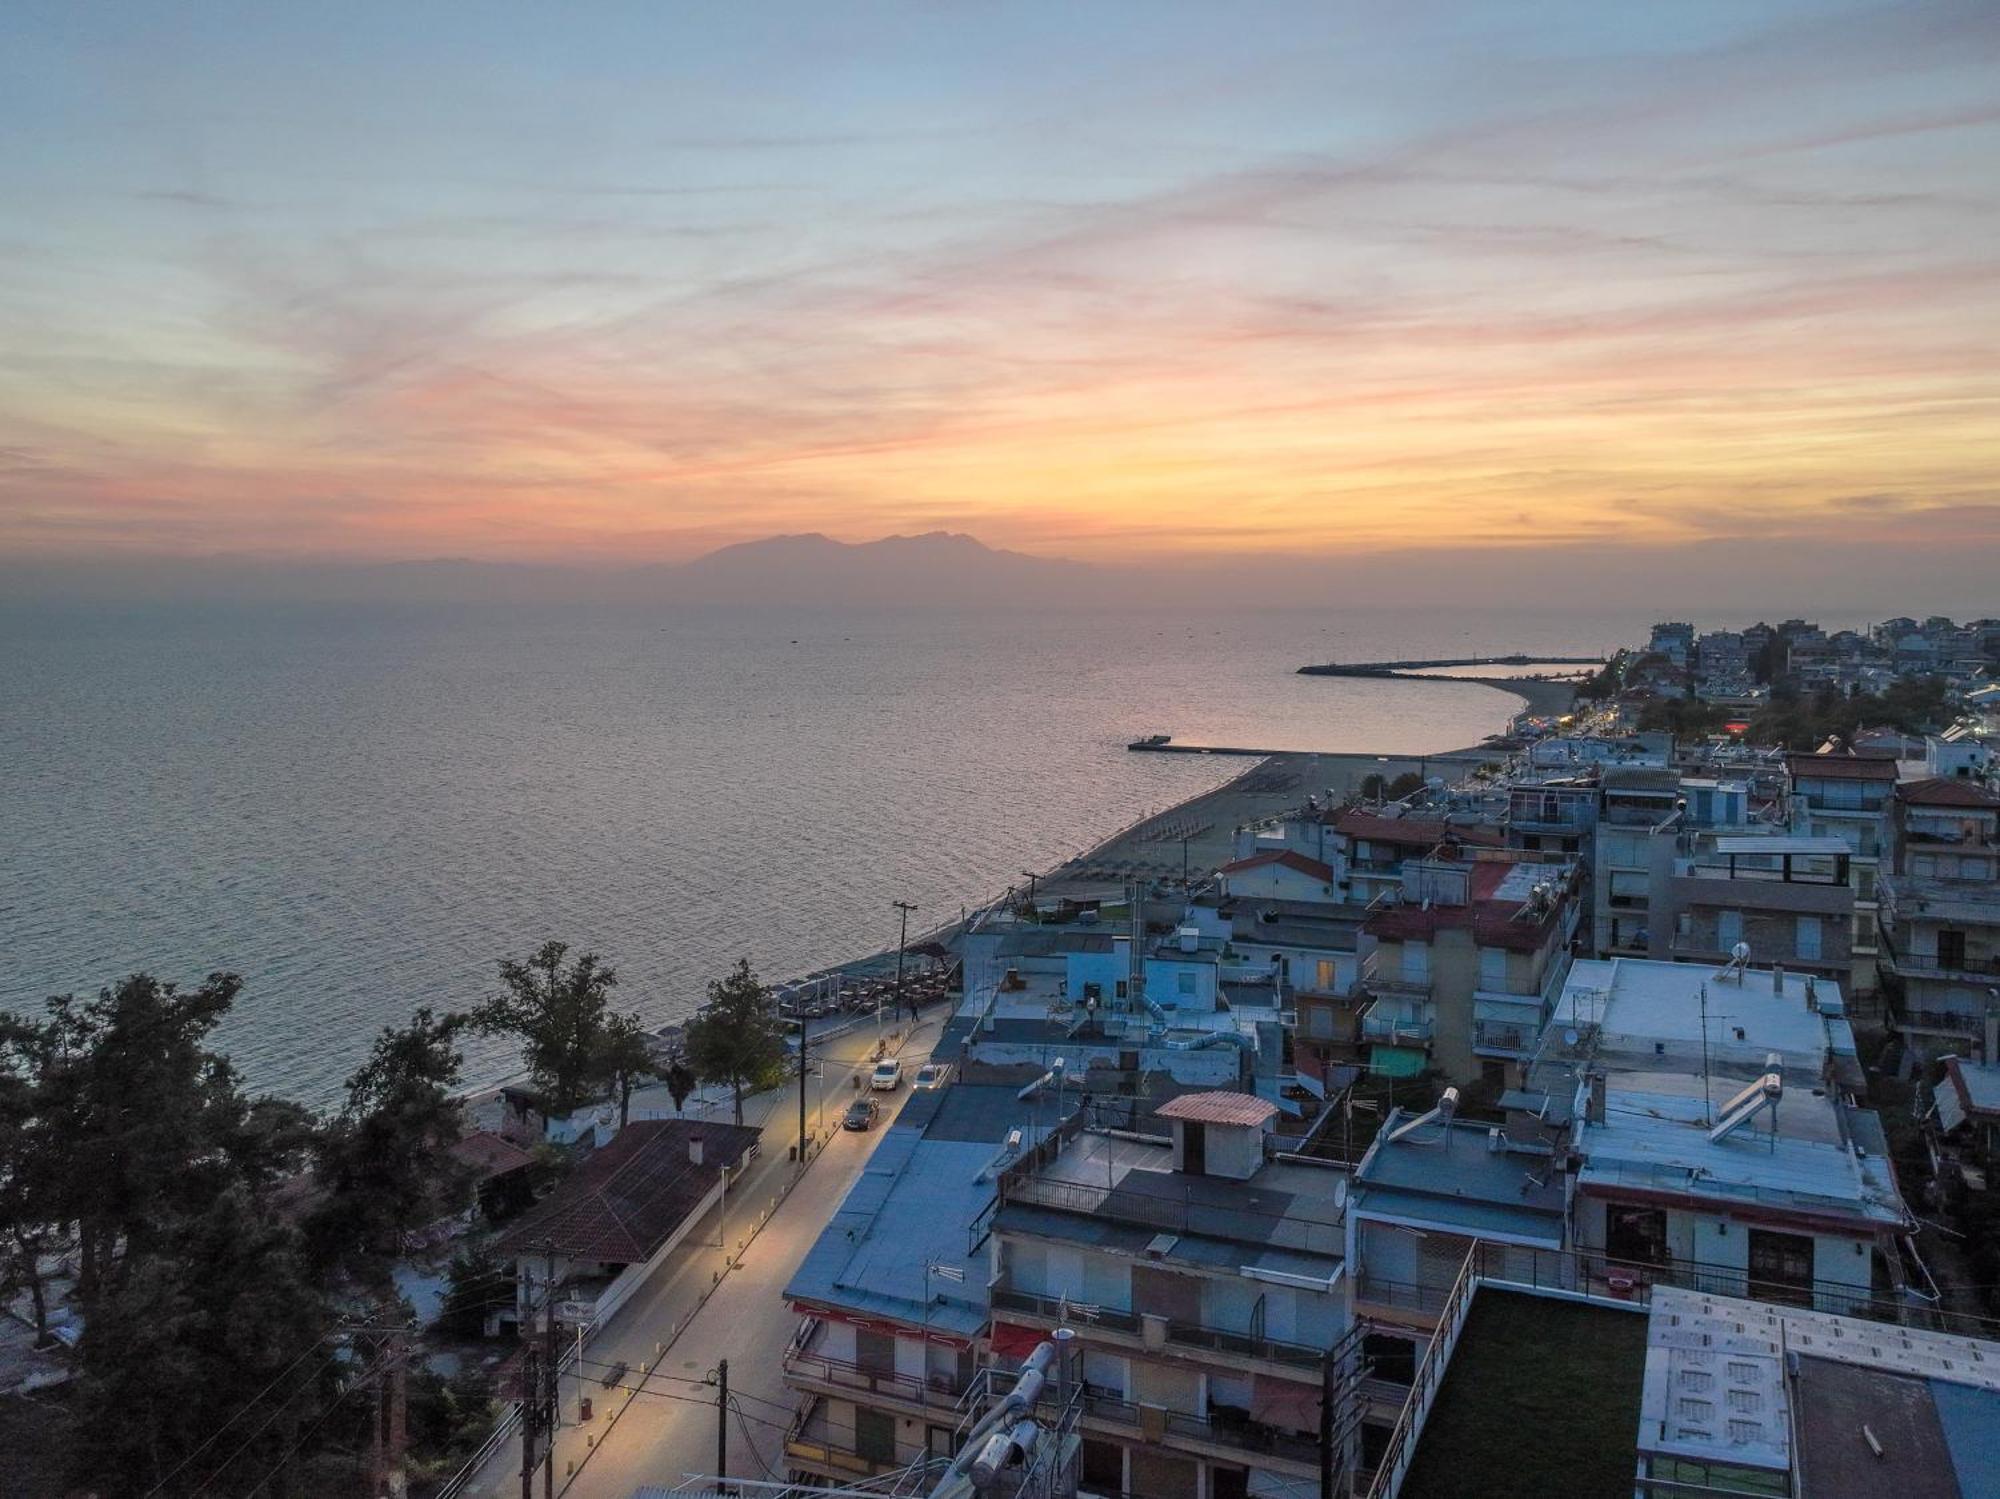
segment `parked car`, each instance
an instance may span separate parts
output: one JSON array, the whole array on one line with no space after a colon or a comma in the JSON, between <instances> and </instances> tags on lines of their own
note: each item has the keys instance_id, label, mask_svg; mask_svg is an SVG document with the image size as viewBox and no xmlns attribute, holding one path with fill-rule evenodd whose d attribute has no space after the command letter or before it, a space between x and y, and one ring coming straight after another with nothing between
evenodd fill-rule
<instances>
[{"instance_id":1,"label":"parked car","mask_svg":"<svg viewBox=\"0 0 2000 1499\"><path fill-rule=\"evenodd\" d=\"M948 1082L951 1070L948 1063L928 1062L918 1069L911 1083L913 1091L922 1090L934 1090L942 1087Z\"/></svg>"},{"instance_id":2,"label":"parked car","mask_svg":"<svg viewBox=\"0 0 2000 1499\"><path fill-rule=\"evenodd\" d=\"M870 1088L879 1091L892 1091L900 1086L902 1079L902 1064L899 1058L889 1057L877 1062L870 1076Z\"/></svg>"},{"instance_id":3,"label":"parked car","mask_svg":"<svg viewBox=\"0 0 2000 1499\"><path fill-rule=\"evenodd\" d=\"M855 1099L846 1112L843 1119L843 1128L854 1131L865 1131L873 1127L879 1116L880 1106L873 1098L864 1095Z\"/></svg>"}]
</instances>

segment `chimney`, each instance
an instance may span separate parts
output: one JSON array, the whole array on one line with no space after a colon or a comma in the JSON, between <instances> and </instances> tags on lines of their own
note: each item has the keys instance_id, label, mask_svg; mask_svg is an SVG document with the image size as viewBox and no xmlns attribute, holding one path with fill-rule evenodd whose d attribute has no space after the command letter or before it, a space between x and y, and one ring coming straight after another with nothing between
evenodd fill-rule
<instances>
[{"instance_id":1,"label":"chimney","mask_svg":"<svg viewBox=\"0 0 2000 1499\"><path fill-rule=\"evenodd\" d=\"M1805 998L1807 1007L1810 1012L1818 1013L1819 1007L1817 999L1815 982L1813 974L1807 974L1805 980Z\"/></svg>"},{"instance_id":2,"label":"chimney","mask_svg":"<svg viewBox=\"0 0 2000 1499\"><path fill-rule=\"evenodd\" d=\"M704 1134L700 1132L692 1132L688 1137L687 1150L690 1164L698 1167L704 1163Z\"/></svg>"},{"instance_id":3,"label":"chimney","mask_svg":"<svg viewBox=\"0 0 2000 1499\"><path fill-rule=\"evenodd\" d=\"M1774 998L1782 998L1784 994L1786 973L1782 965L1774 964L1772 972L1772 982Z\"/></svg>"},{"instance_id":4,"label":"chimney","mask_svg":"<svg viewBox=\"0 0 2000 1499\"><path fill-rule=\"evenodd\" d=\"M1607 1109L1607 1075L1601 1071L1592 1071L1587 1077L1586 1123L1602 1126L1606 1123Z\"/></svg>"}]
</instances>

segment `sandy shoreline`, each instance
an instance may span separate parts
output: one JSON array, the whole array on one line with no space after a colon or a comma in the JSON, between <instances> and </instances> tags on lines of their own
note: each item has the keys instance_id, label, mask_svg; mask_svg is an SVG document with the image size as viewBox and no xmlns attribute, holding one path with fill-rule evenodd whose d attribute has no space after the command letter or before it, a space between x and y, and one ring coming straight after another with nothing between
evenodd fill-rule
<instances>
[{"instance_id":1,"label":"sandy shoreline","mask_svg":"<svg viewBox=\"0 0 2000 1499\"><path fill-rule=\"evenodd\" d=\"M1042 876L1037 886L1055 893L1077 893L1119 882L1133 874L1179 879L1184 868L1198 877L1233 858L1235 829L1297 807L1312 793L1340 800L1357 792L1364 778L1375 773L1391 779L1406 773L1452 775L1505 754L1480 745L1427 755L1285 752L1261 760L1224 785L1145 818ZM1574 700L1574 685L1566 682L1511 678L1410 676L1413 681L1471 681L1514 695L1536 716L1557 716L1570 710Z\"/></svg>"}]
</instances>

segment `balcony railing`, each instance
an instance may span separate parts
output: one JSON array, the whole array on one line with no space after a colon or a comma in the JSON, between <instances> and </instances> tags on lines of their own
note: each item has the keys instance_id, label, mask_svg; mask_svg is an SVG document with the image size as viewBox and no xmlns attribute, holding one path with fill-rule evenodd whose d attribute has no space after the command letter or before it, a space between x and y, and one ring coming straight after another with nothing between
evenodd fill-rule
<instances>
[{"instance_id":1,"label":"balcony railing","mask_svg":"<svg viewBox=\"0 0 2000 1499\"><path fill-rule=\"evenodd\" d=\"M1969 1036L1980 1036L1983 1032L1983 1016L1974 1014L1917 1007L1903 1006L1895 1008L1896 1021L1906 1028Z\"/></svg>"},{"instance_id":2,"label":"balcony railing","mask_svg":"<svg viewBox=\"0 0 2000 1499\"><path fill-rule=\"evenodd\" d=\"M1180 1348L1216 1352L1304 1368L1316 1368L1323 1355L1323 1350L1250 1333L1222 1329L1178 1319L1159 1317L1165 1342ZM1143 1340L1148 1318L1136 1313L1086 1305L1000 1285L990 1291L991 1305L997 1310L1015 1311L1056 1324L1114 1331Z\"/></svg>"},{"instance_id":3,"label":"balcony railing","mask_svg":"<svg viewBox=\"0 0 2000 1499\"><path fill-rule=\"evenodd\" d=\"M866 1393L929 1407L953 1407L964 1393L970 1381L942 1371L931 1371L927 1378L862 1365L816 1352L809 1346L805 1351L788 1352L782 1361L787 1375L795 1380Z\"/></svg>"},{"instance_id":4,"label":"balcony railing","mask_svg":"<svg viewBox=\"0 0 2000 1499\"><path fill-rule=\"evenodd\" d=\"M2000 975L2000 959L1965 953L1953 961L1931 954L1898 953L1893 955L1893 966L1898 973L1906 976L1947 978L1963 976L1969 979L1988 979Z\"/></svg>"},{"instance_id":5,"label":"balcony railing","mask_svg":"<svg viewBox=\"0 0 2000 1499\"><path fill-rule=\"evenodd\" d=\"M893 1449L887 1453L861 1451L855 1424L834 1422L829 1418L826 1400L816 1396L800 1409L785 1437L785 1450L787 1458L830 1473L875 1477L913 1466L896 1458ZM940 1458L935 1465L941 1471L945 1463Z\"/></svg>"},{"instance_id":6,"label":"balcony railing","mask_svg":"<svg viewBox=\"0 0 2000 1499\"><path fill-rule=\"evenodd\" d=\"M1435 1024L1429 1020L1413 1019L1371 1011L1362 1017L1360 1029L1363 1036L1370 1041L1410 1044L1426 1044L1431 1040Z\"/></svg>"},{"instance_id":7,"label":"balcony railing","mask_svg":"<svg viewBox=\"0 0 2000 1499\"><path fill-rule=\"evenodd\" d=\"M1228 1407L1218 1407L1205 1416L1169 1410L1159 1418L1167 1439L1227 1449L1315 1466L1319 1459L1317 1435L1291 1431L1251 1419L1247 1413L1231 1414ZM1087 1417L1134 1430L1144 1429L1141 1406L1129 1400L1086 1390L1084 1409Z\"/></svg>"},{"instance_id":8,"label":"balcony railing","mask_svg":"<svg viewBox=\"0 0 2000 1499\"><path fill-rule=\"evenodd\" d=\"M1472 1045L1475 1052L1521 1057L1531 1051L1539 1034L1539 1027L1474 1019Z\"/></svg>"}]
</instances>

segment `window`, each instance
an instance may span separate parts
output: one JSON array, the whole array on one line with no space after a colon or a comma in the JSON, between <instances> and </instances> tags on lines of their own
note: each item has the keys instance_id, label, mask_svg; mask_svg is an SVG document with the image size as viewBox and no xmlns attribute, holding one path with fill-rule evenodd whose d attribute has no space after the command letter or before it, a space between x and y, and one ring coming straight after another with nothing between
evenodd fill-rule
<instances>
[{"instance_id":1,"label":"window","mask_svg":"<svg viewBox=\"0 0 2000 1499\"><path fill-rule=\"evenodd\" d=\"M1607 1208L1606 1254L1610 1259L1662 1266L1668 1259L1665 1210L1657 1208L1613 1205Z\"/></svg>"},{"instance_id":2,"label":"window","mask_svg":"<svg viewBox=\"0 0 2000 1499\"><path fill-rule=\"evenodd\" d=\"M896 1462L895 1419L890 1413L858 1405L855 1409L855 1453L870 1462L887 1464Z\"/></svg>"},{"instance_id":3,"label":"window","mask_svg":"<svg viewBox=\"0 0 2000 1499\"><path fill-rule=\"evenodd\" d=\"M1479 951L1480 985L1489 989L1504 990L1507 983L1507 952L1501 948L1482 947Z\"/></svg>"},{"instance_id":4,"label":"window","mask_svg":"<svg viewBox=\"0 0 2000 1499\"><path fill-rule=\"evenodd\" d=\"M1180 970L1176 975L1177 993L1184 996L1190 996L1196 993L1196 975L1190 970Z\"/></svg>"},{"instance_id":5,"label":"window","mask_svg":"<svg viewBox=\"0 0 2000 1499\"><path fill-rule=\"evenodd\" d=\"M1731 951L1736 944L1743 940L1743 916L1740 911L1726 910L1718 913L1716 925L1718 948L1724 951Z\"/></svg>"},{"instance_id":6,"label":"window","mask_svg":"<svg viewBox=\"0 0 2000 1499\"><path fill-rule=\"evenodd\" d=\"M1821 957L1821 944L1822 926L1820 918L1814 915L1799 915L1796 919L1795 950L1797 957L1815 961Z\"/></svg>"},{"instance_id":7,"label":"window","mask_svg":"<svg viewBox=\"0 0 2000 1499\"><path fill-rule=\"evenodd\" d=\"M1128 980L1120 979L1115 982L1115 997L1122 1000L1128 998Z\"/></svg>"},{"instance_id":8,"label":"window","mask_svg":"<svg viewBox=\"0 0 2000 1499\"><path fill-rule=\"evenodd\" d=\"M1339 977L1339 964L1334 960L1321 959L1316 963L1315 987L1322 992L1338 992L1340 986Z\"/></svg>"},{"instance_id":9,"label":"window","mask_svg":"<svg viewBox=\"0 0 2000 1499\"><path fill-rule=\"evenodd\" d=\"M1307 1036L1315 1040L1331 1040L1334 1036L1333 1015L1329 1009L1321 1005L1314 1005L1304 1010Z\"/></svg>"},{"instance_id":10,"label":"window","mask_svg":"<svg viewBox=\"0 0 2000 1499\"><path fill-rule=\"evenodd\" d=\"M1752 1228L1748 1235L1748 1262L1751 1294L1754 1298L1806 1306L1812 1305L1814 1243L1810 1237Z\"/></svg>"},{"instance_id":11,"label":"window","mask_svg":"<svg viewBox=\"0 0 2000 1499\"><path fill-rule=\"evenodd\" d=\"M1423 942L1407 941L1402 944L1402 972L1404 977L1417 981L1427 980L1429 976L1429 945Z\"/></svg>"},{"instance_id":12,"label":"window","mask_svg":"<svg viewBox=\"0 0 2000 1499\"><path fill-rule=\"evenodd\" d=\"M1966 964L1966 934L1962 930L1942 929L1937 933L1937 953L1939 966L1947 968L1964 968Z\"/></svg>"}]
</instances>

